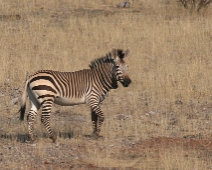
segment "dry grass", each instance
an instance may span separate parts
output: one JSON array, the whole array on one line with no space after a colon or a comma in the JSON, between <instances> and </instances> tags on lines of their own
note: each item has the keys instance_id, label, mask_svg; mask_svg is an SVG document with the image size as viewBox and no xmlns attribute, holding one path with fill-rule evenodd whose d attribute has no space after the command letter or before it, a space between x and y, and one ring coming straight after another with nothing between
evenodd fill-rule
<instances>
[{"instance_id":1,"label":"dry grass","mask_svg":"<svg viewBox=\"0 0 212 170\"><path fill-rule=\"evenodd\" d=\"M165 1L161 0L157 1L133 0L129 9L118 9L114 7L119 1L108 0L104 1L60 1L56 2L35 0L30 2L22 0L16 1L1 1L0 26L1 71L0 82L0 107L1 111L0 122L1 141L0 148L0 169L88 169L105 167L110 168L127 169L211 169L211 147L203 148L210 145L212 126L211 120L212 102L211 77L212 21L210 8L202 13L191 15L176 2ZM102 105L102 109L105 113L106 119L102 129L102 134L106 139L94 141L85 136L92 132L90 120L89 108L85 106L77 106L72 108L55 106L52 115L52 126L58 135L61 144L58 149L52 144L40 122L40 115L38 115L35 127L35 132L38 143L32 146L22 143L26 139L27 128L26 124L19 124L17 112L19 105L10 105L9 101L17 94L21 95L17 89L23 86L27 72L30 74L40 69L50 69L64 71L72 71L87 68L92 59L102 56L113 48L130 48L131 54L128 60L130 67L130 73L133 83L128 89L121 87L117 90L111 92ZM166 141L155 147L144 144L150 140L163 136L177 141L181 144L166 145ZM196 141L198 147L194 147L188 142L185 147L184 141Z\"/></svg>"}]
</instances>

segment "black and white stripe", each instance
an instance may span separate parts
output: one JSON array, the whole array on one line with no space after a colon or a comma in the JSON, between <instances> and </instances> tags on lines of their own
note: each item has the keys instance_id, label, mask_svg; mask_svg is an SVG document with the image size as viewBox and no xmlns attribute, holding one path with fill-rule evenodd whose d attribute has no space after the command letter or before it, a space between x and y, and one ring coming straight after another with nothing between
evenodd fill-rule
<instances>
[{"instance_id":1,"label":"black and white stripe","mask_svg":"<svg viewBox=\"0 0 212 170\"><path fill-rule=\"evenodd\" d=\"M128 75L128 66L124 60L127 55L128 57L129 50L124 51L119 49L115 49L109 53L105 56L95 60L90 64L90 69L86 69L74 72L63 72L48 70L41 70L32 75L26 82L25 89L23 93L22 100L22 104L20 110L20 120L24 120L24 117L26 105L26 100L27 92L31 103L31 108L27 116L29 134L31 142L34 140L33 133L33 123L38 110L42 108L41 122L43 123L46 128L50 138L56 143L56 136L53 135L50 125L50 115L53 103L64 106L68 106L80 104L88 104L91 109L91 117L93 124L93 135L99 136L100 129L102 124L104 120L104 115L100 108L99 103L103 101L106 94L110 89L116 89L118 86L117 81L121 82L124 87L127 87L131 82L131 81Z\"/></svg>"}]
</instances>

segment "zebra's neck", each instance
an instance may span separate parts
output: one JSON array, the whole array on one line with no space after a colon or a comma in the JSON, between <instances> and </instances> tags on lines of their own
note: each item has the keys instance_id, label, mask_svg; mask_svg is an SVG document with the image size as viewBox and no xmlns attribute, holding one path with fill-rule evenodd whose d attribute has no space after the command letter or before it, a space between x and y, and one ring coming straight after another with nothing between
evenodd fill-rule
<instances>
[{"instance_id":1,"label":"zebra's neck","mask_svg":"<svg viewBox=\"0 0 212 170\"><path fill-rule=\"evenodd\" d=\"M107 92L111 89L116 89L118 86L116 78L114 72L113 74L115 65L112 63L104 63L106 64L102 64L92 69L95 73L96 71L96 75L98 75L99 80L102 86Z\"/></svg>"}]
</instances>

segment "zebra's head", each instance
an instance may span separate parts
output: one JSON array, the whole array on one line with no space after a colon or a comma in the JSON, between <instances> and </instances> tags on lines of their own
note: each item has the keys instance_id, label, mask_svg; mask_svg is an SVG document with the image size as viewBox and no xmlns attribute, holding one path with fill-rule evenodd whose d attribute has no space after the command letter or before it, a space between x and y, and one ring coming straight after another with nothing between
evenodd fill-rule
<instances>
[{"instance_id":1,"label":"zebra's head","mask_svg":"<svg viewBox=\"0 0 212 170\"><path fill-rule=\"evenodd\" d=\"M128 71L128 65L125 61L125 59L129 54L129 49L128 49L125 51L117 49L115 49L112 51L113 57L114 55L115 67L114 72L116 79L116 81L119 81L124 87L128 87L131 82L131 79L129 78Z\"/></svg>"}]
</instances>

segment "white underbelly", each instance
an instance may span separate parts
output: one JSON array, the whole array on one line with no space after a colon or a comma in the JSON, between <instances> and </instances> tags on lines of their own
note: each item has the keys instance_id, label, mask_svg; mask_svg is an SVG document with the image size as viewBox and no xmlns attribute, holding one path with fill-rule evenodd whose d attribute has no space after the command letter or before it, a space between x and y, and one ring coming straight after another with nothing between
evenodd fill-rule
<instances>
[{"instance_id":1,"label":"white underbelly","mask_svg":"<svg viewBox=\"0 0 212 170\"><path fill-rule=\"evenodd\" d=\"M67 106L71 106L80 104L84 104L85 102L85 97L84 96L81 98L71 98L59 97L59 96L55 98L54 103L59 104L57 105Z\"/></svg>"}]
</instances>

